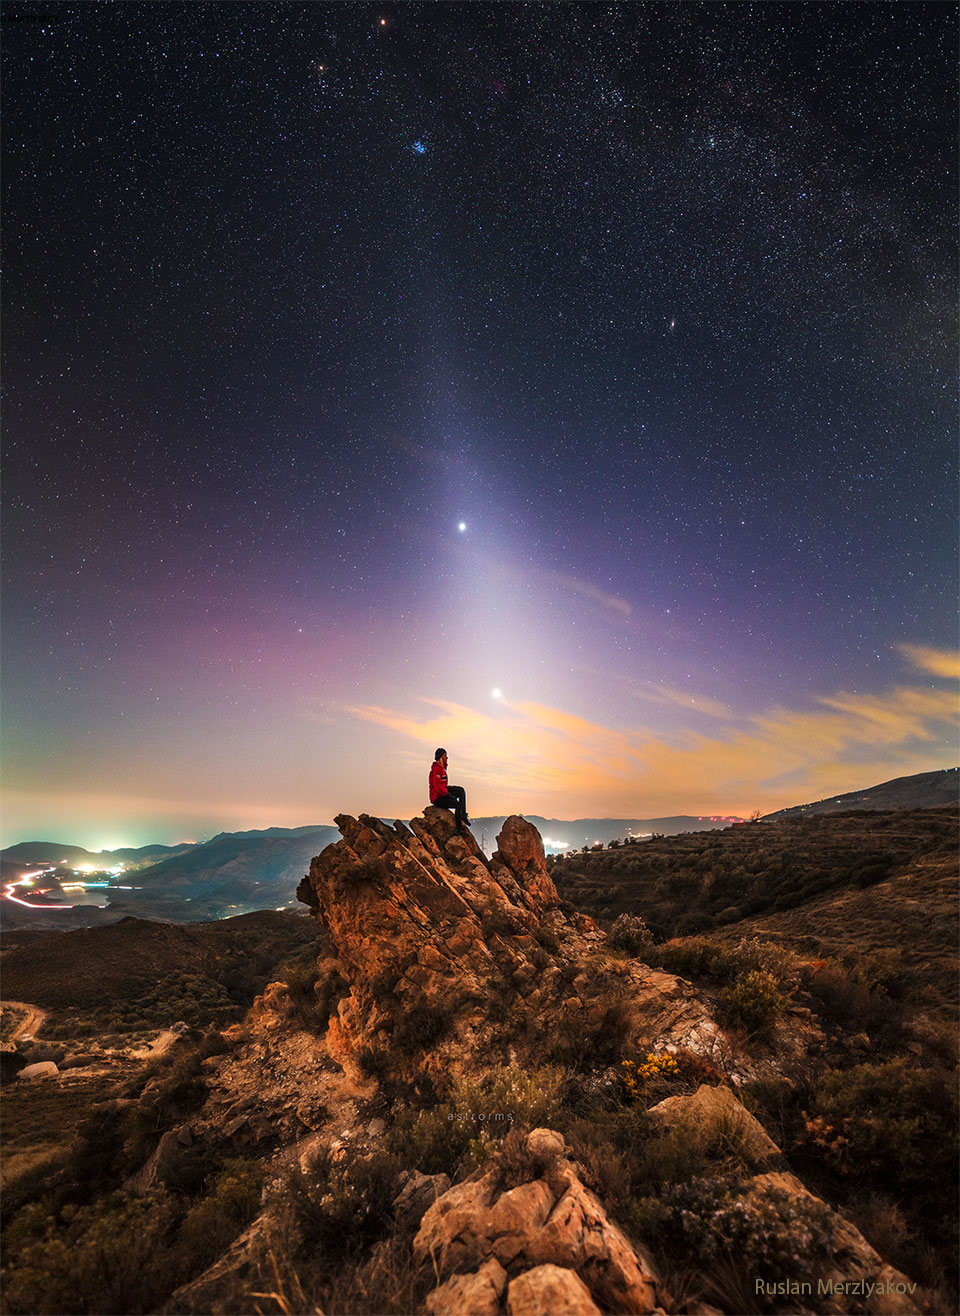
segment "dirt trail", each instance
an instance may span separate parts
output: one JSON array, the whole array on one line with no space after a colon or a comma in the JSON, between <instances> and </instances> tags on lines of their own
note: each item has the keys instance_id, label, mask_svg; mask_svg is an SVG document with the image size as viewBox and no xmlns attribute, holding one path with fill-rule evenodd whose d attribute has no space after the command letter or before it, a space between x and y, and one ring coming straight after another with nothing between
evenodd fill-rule
<instances>
[{"instance_id":1,"label":"dirt trail","mask_svg":"<svg viewBox=\"0 0 960 1316\"><path fill-rule=\"evenodd\" d=\"M3 1000L0 1004L0 1010L8 1010L25 1011L25 1016L15 1027L13 1033L3 1042L3 1049L12 1050L15 1043L25 1037L34 1038L42 1026L47 1017L47 1012L31 1004L17 1001Z\"/></svg>"},{"instance_id":2,"label":"dirt trail","mask_svg":"<svg viewBox=\"0 0 960 1316\"><path fill-rule=\"evenodd\" d=\"M159 1033L153 1041L147 1045L130 1052L131 1058L142 1059L153 1059L165 1053L181 1034L168 1028Z\"/></svg>"}]
</instances>

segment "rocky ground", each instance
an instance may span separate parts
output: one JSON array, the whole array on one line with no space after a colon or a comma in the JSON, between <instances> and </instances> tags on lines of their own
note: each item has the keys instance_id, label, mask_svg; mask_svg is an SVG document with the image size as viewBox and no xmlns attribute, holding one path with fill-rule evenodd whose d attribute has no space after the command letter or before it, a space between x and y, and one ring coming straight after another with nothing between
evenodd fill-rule
<instances>
[{"instance_id":1,"label":"rocky ground","mask_svg":"<svg viewBox=\"0 0 960 1316\"><path fill-rule=\"evenodd\" d=\"M298 892L324 932L315 973L268 986L243 1023L228 1028L186 1074L188 1102L163 1069L114 1100L112 1112L125 1130L147 1128L121 1187L130 1198L164 1191L199 1154L261 1162L266 1173L259 1207L226 1247L167 1294L161 1309L172 1312L427 1312L433 1316L556 1313L910 1312L935 1309L914 1280L887 1263L855 1227L787 1169L780 1149L738 1097L747 1084L796 1085L824 1040L811 1010L793 1006L768 1047L755 1047L718 1025L710 993L615 951L594 921L561 901L548 874L539 833L520 817L507 818L491 860L445 811L429 807L421 818L391 826L366 815L336 819L343 838L315 858ZM737 1257L718 1249L712 1221L723 1218ZM641 1147L645 1193L635 1189Z\"/></svg>"}]
</instances>

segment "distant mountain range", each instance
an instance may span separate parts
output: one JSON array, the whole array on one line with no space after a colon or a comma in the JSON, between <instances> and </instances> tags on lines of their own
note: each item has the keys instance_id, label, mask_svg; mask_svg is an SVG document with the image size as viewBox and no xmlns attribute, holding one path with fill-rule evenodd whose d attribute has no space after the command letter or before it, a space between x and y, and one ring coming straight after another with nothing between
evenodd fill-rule
<instances>
[{"instance_id":1,"label":"distant mountain range","mask_svg":"<svg viewBox=\"0 0 960 1316\"><path fill-rule=\"evenodd\" d=\"M893 779L867 789L829 797L822 800L785 809L766 815L762 821L770 821L807 814L837 813L858 810L882 810L931 807L954 803L960 794L960 769L952 768Z\"/></svg>"},{"instance_id":2,"label":"distant mountain range","mask_svg":"<svg viewBox=\"0 0 960 1316\"><path fill-rule=\"evenodd\" d=\"M103 871L125 864L125 873L101 894L108 904L99 909L83 895L72 909L32 909L5 898L0 905L5 927L71 927L109 923L126 916L193 922L228 917L253 910L295 906L295 888L309 867L310 860L340 835L333 825L290 829L277 828L216 836L208 841L174 847L152 846L92 854L81 847L47 842L23 842L0 853L4 881L8 883L35 867L55 867L57 880L45 881L53 904L67 903L76 898L64 893L61 884L70 880L72 870L90 867Z\"/></svg>"},{"instance_id":3,"label":"distant mountain range","mask_svg":"<svg viewBox=\"0 0 960 1316\"><path fill-rule=\"evenodd\" d=\"M295 891L312 858L341 835L333 825L310 825L294 828L277 827L220 834L206 841L173 846L153 845L93 853L77 845L39 840L19 843L0 852L4 882L10 883L35 867L60 868L59 878L69 882L71 870L89 867L104 871L123 864L126 872L119 881L136 889L120 889L117 883L99 893L106 906L80 902L70 909L32 908L6 899L0 901L4 926L26 928L78 926L113 922L128 915L191 922L222 918L257 909L296 906ZM742 820L732 816L677 816L654 818L584 818L565 820L526 815L542 834L548 853L576 850L593 843L657 833L665 836L721 829ZM874 787L768 815L769 820L809 813L933 806L957 799L958 769L900 778ZM474 818L472 833L489 855L493 851L506 815ZM49 884L51 904L70 903L56 881Z\"/></svg>"}]
</instances>

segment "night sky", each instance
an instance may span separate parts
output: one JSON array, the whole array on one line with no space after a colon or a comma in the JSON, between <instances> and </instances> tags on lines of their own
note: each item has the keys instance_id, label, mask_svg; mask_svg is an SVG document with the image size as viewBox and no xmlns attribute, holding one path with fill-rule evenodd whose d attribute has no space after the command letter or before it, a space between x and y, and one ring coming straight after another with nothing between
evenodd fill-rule
<instances>
[{"instance_id":1,"label":"night sky","mask_svg":"<svg viewBox=\"0 0 960 1316\"><path fill-rule=\"evenodd\" d=\"M98 846L195 839L225 829L328 822L339 811L409 817L423 808L432 751L443 744L473 813L634 816L767 810L956 763L957 591L957 7L950 4L4 4L3 8L4 406L4 845L35 836Z\"/></svg>"}]
</instances>

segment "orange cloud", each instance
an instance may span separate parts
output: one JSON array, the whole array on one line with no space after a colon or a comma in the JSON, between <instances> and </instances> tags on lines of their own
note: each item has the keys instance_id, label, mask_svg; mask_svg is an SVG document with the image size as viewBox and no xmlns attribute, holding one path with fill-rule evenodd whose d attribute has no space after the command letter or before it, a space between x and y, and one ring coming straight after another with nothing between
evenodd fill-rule
<instances>
[{"instance_id":1,"label":"orange cloud","mask_svg":"<svg viewBox=\"0 0 960 1316\"><path fill-rule=\"evenodd\" d=\"M532 702L504 703L496 716L443 700L424 700L440 712L426 719L366 705L351 711L422 744L447 744L456 759L456 778L471 787L471 810L478 813L513 811L565 816L667 816L674 814L766 811L872 785L888 778L945 767L956 738L956 701L949 693L901 687L882 695L838 694L818 700L819 706L805 712L777 708L707 733L683 732L669 738L638 728L618 731L571 713Z\"/></svg>"},{"instance_id":2,"label":"orange cloud","mask_svg":"<svg viewBox=\"0 0 960 1316\"><path fill-rule=\"evenodd\" d=\"M906 644L901 644L895 647L902 653L919 669L941 677L952 679L960 679L960 652Z\"/></svg>"}]
</instances>

